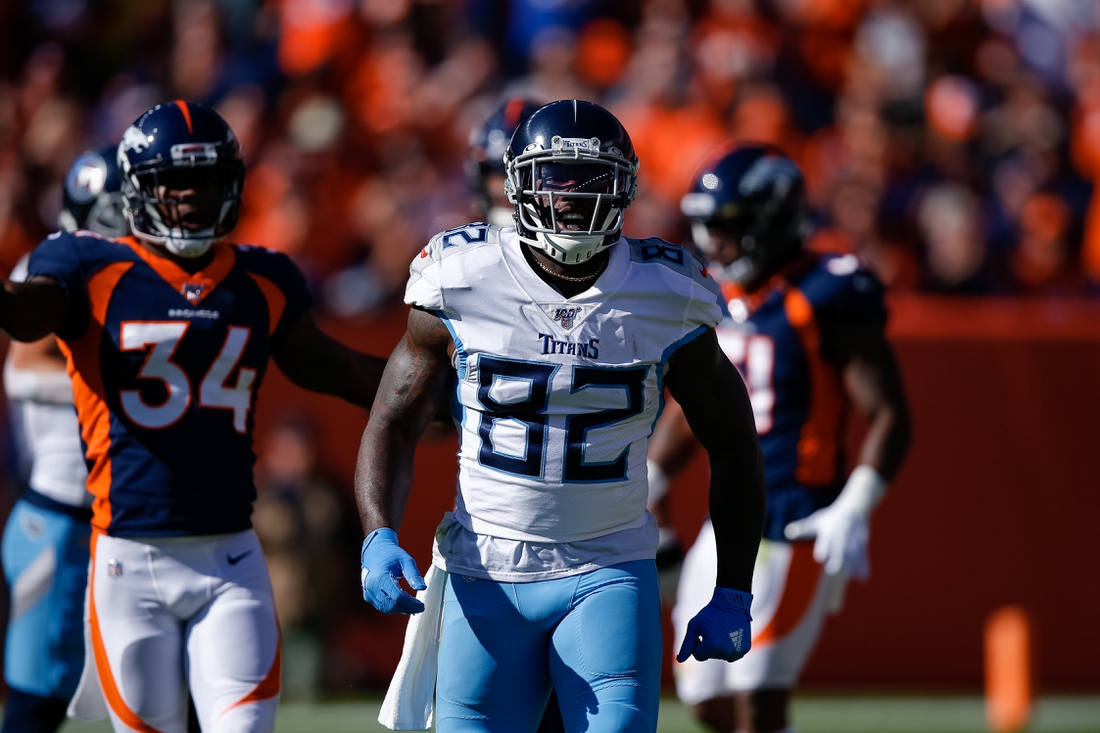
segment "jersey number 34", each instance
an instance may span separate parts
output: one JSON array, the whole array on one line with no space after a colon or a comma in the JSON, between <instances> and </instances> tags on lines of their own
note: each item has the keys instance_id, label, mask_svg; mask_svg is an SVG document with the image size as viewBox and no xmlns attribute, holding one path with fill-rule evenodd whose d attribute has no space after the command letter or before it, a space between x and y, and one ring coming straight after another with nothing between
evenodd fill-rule
<instances>
[{"instance_id":1,"label":"jersey number 34","mask_svg":"<svg viewBox=\"0 0 1100 733\"><path fill-rule=\"evenodd\" d=\"M123 410L134 423L148 429L163 429L175 424L185 415L192 402L193 389L186 372L172 360L178 345L190 326L188 321L142 321L121 323L121 350L126 351L150 350L137 377L161 381L167 390L168 398L156 406L146 403L139 390L122 390L120 394ZM231 326L221 349L198 387L199 406L203 407L232 410L234 429L241 434L246 431L248 414L252 400L252 387L257 372L253 369L241 367L235 386L225 384L240 360L252 332L246 327Z\"/></svg>"}]
</instances>

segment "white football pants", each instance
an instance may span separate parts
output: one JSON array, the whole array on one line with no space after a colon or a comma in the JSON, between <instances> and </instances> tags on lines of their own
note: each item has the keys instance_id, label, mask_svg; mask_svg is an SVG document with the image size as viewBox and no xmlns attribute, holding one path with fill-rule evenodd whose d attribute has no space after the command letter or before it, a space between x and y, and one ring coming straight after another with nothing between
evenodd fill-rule
<instances>
[{"instance_id":1,"label":"white football pants","mask_svg":"<svg viewBox=\"0 0 1100 733\"><path fill-rule=\"evenodd\" d=\"M837 610L846 580L843 576L828 576L812 557L813 542L788 543L763 540L760 547L754 571L751 608L753 637L750 651L739 661L731 664L718 660L698 661L692 658L673 665L678 696L685 704L692 705L738 692L778 688L793 688L818 639L826 614ZM709 519L704 524L696 541L685 557L673 615L677 644L682 640L689 620L710 601L717 571L717 552L713 529Z\"/></svg>"},{"instance_id":2,"label":"white football pants","mask_svg":"<svg viewBox=\"0 0 1100 733\"><path fill-rule=\"evenodd\" d=\"M188 683L204 733L265 733L273 730L280 687L281 650L271 584L259 541L252 530L235 534L207 537L125 539L93 534L87 614L87 649L85 675L98 674L98 686L83 678L78 696L99 686L106 701L115 731L146 733L186 733L187 706L184 679Z\"/></svg>"}]
</instances>

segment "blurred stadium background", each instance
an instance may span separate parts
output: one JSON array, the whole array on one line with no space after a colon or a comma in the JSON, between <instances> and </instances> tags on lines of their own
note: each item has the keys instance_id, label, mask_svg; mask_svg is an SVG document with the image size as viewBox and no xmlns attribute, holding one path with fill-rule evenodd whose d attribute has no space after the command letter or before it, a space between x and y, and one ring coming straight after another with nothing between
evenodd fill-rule
<instances>
[{"instance_id":1,"label":"blurred stadium background","mask_svg":"<svg viewBox=\"0 0 1100 733\"><path fill-rule=\"evenodd\" d=\"M850 698L845 695L979 694L983 679L982 628L992 610L1010 603L1024 607L1033 622L1037 690L1079 696L1043 700L1034 730L1100 731L1100 678L1100 557L1095 541L1100 504L1100 207L1100 4L1095 0L21 0L0 5L0 275L55 227L65 172L81 150L117 139L139 112L164 99L183 98L215 106L241 138L249 171L237 241L258 243L293 255L310 279L327 330L362 349L388 355L404 328L400 294L410 260L431 234L472 218L462 164L469 132L505 94L601 101L624 120L642 160L640 194L627 219L627 232L687 241L677 204L702 156L727 139L774 142L800 163L806 173L816 229L813 247L860 254L891 289L892 333L913 407L916 438L912 455L873 524L873 580L850 589L845 613L831 620L803 680L807 689L830 697L801 699L794 718L804 731L981 731L979 698ZM257 413L259 499L254 517L269 559L285 641L284 699L304 701L372 694L384 687L399 655L404 622L367 609L357 588L358 530L349 483L365 413L295 389L272 370ZM447 439L423 446L402 542L426 564L434 525L453 499L455 443ZM285 707L279 730L368 730L370 703L317 709L304 703ZM699 462L677 482L673 509L681 537L693 538L703 518L703 465ZM670 697L662 730L695 730ZM6 451L5 506L19 493L10 450Z\"/></svg>"}]
</instances>

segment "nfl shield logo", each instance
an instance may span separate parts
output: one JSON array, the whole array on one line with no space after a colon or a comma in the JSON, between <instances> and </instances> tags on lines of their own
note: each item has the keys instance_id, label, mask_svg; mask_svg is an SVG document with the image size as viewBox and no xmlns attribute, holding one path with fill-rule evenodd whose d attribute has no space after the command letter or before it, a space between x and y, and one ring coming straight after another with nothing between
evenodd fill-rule
<instances>
[{"instance_id":1,"label":"nfl shield logo","mask_svg":"<svg viewBox=\"0 0 1100 733\"><path fill-rule=\"evenodd\" d=\"M187 283L181 287L181 293L189 302L194 303L199 301L205 288L205 284Z\"/></svg>"},{"instance_id":2,"label":"nfl shield logo","mask_svg":"<svg viewBox=\"0 0 1100 733\"><path fill-rule=\"evenodd\" d=\"M116 578L120 577L123 573L123 568L121 562L116 559L112 559L108 561L107 568L108 575L111 577Z\"/></svg>"}]
</instances>

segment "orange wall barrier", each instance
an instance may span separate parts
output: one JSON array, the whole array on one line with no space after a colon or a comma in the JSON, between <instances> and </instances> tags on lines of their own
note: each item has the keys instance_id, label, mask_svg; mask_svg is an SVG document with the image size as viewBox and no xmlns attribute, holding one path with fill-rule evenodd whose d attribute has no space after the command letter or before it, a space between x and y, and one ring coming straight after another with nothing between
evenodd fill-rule
<instances>
[{"instance_id":1,"label":"orange wall barrier","mask_svg":"<svg viewBox=\"0 0 1100 733\"><path fill-rule=\"evenodd\" d=\"M1025 609L1043 649L1035 668L1041 689L1097 689L1100 685L1100 635L1093 630L1100 613L1100 553L1097 543L1100 508L1100 302L1041 300L941 299L909 296L892 300L891 332L912 406L915 439L908 462L872 521L872 578L850 587L844 612L830 620L803 679L807 685L981 689L983 674L983 627L994 608L1013 603ZM262 438L263 422L287 408L309 408L323 429L323 460L349 483L365 417L361 410L295 389L272 369L257 415ZM434 526L453 502L455 441L451 439L419 448L414 489L400 539L422 566L427 563ZM673 486L673 512L682 537L693 539L704 517L706 468L699 458ZM363 643L384 682L399 656L403 622L364 610ZM328 332L373 353L388 354L404 330L405 312L398 310L368 325L326 324Z\"/></svg>"}]
</instances>

